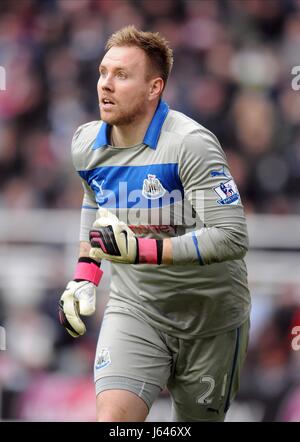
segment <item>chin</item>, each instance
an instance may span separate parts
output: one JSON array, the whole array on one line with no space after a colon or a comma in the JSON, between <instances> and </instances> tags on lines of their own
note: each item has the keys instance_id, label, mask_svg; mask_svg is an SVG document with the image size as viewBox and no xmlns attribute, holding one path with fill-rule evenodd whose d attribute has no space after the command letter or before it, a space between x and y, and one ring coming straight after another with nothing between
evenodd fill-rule
<instances>
[{"instance_id":1,"label":"chin","mask_svg":"<svg viewBox=\"0 0 300 442\"><path fill-rule=\"evenodd\" d=\"M115 118L111 115L107 114L109 113L103 112L100 111L100 119L105 122L111 125L113 125L115 120Z\"/></svg>"},{"instance_id":2,"label":"chin","mask_svg":"<svg viewBox=\"0 0 300 442\"><path fill-rule=\"evenodd\" d=\"M115 117L104 114L100 115L101 120L108 124L112 126L116 126L124 124L124 123L127 124L127 120L119 117Z\"/></svg>"},{"instance_id":3,"label":"chin","mask_svg":"<svg viewBox=\"0 0 300 442\"><path fill-rule=\"evenodd\" d=\"M100 116L101 120L112 126L119 126L131 124L135 119L136 113L134 114L127 113L127 114L119 112L118 113L102 112L100 110Z\"/></svg>"}]
</instances>

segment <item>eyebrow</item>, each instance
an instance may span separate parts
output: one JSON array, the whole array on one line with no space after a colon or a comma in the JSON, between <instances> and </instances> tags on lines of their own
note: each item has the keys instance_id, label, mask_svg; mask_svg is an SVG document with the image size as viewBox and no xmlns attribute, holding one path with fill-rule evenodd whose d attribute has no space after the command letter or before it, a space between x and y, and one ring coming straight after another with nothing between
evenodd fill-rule
<instances>
[{"instance_id":1,"label":"eyebrow","mask_svg":"<svg viewBox=\"0 0 300 442\"><path fill-rule=\"evenodd\" d=\"M113 67L112 69L117 71L120 70L128 70L128 68L124 66L120 65L122 66ZM103 64L100 64L98 68L100 70L102 68L107 69L107 66Z\"/></svg>"}]
</instances>

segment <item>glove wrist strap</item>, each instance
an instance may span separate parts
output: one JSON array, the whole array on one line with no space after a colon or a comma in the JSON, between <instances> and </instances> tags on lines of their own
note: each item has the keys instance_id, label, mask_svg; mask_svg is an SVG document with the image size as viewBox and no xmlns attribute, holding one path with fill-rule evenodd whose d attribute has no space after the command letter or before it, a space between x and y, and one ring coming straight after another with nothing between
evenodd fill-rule
<instances>
[{"instance_id":1,"label":"glove wrist strap","mask_svg":"<svg viewBox=\"0 0 300 442\"><path fill-rule=\"evenodd\" d=\"M162 248L163 242L162 240L158 240L146 238L137 238L137 249L138 251L136 263L159 264L161 264L162 256Z\"/></svg>"},{"instance_id":2,"label":"glove wrist strap","mask_svg":"<svg viewBox=\"0 0 300 442\"><path fill-rule=\"evenodd\" d=\"M94 260L90 258L86 257L88 258L79 258L78 262L75 269L74 280L84 280L89 281L98 286L102 277L103 273L103 272L100 268L100 264L99 264Z\"/></svg>"}]
</instances>

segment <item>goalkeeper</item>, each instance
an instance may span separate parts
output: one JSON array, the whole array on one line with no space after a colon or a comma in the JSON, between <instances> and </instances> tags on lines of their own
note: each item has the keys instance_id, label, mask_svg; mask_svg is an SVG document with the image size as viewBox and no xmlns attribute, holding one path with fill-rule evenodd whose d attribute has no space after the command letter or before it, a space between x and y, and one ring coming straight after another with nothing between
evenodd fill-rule
<instances>
[{"instance_id":1,"label":"goalkeeper","mask_svg":"<svg viewBox=\"0 0 300 442\"><path fill-rule=\"evenodd\" d=\"M142 32L130 25L113 34L108 41L105 54L99 66L98 94L101 120L81 125L75 132L72 143L73 162L83 184L84 194L81 216L80 255L73 280L68 285L60 300L60 320L72 336L77 337L85 333L83 317L95 312L96 288L102 276L101 263L103 259L111 261L112 273L110 293L101 328L96 352L94 372L96 393L97 417L98 421L144 421L159 392L167 387L172 398L173 408L172 421L223 421L230 405L238 390L241 371L246 355L249 330L250 299L244 257L249 246L242 202L222 149L216 137L204 127L181 113L170 109L162 96L173 62L172 52L164 38L157 33Z\"/></svg>"}]
</instances>

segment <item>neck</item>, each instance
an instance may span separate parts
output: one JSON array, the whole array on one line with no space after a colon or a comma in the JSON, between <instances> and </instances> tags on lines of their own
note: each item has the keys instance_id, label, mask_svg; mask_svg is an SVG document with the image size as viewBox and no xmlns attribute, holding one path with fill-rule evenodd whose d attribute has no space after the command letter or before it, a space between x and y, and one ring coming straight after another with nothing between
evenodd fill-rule
<instances>
[{"instance_id":1,"label":"neck","mask_svg":"<svg viewBox=\"0 0 300 442\"><path fill-rule=\"evenodd\" d=\"M150 123L156 110L156 106L145 115L143 115L130 124L126 125L112 126L111 138L114 146L123 147L129 147L138 144L142 143L147 130Z\"/></svg>"}]
</instances>

